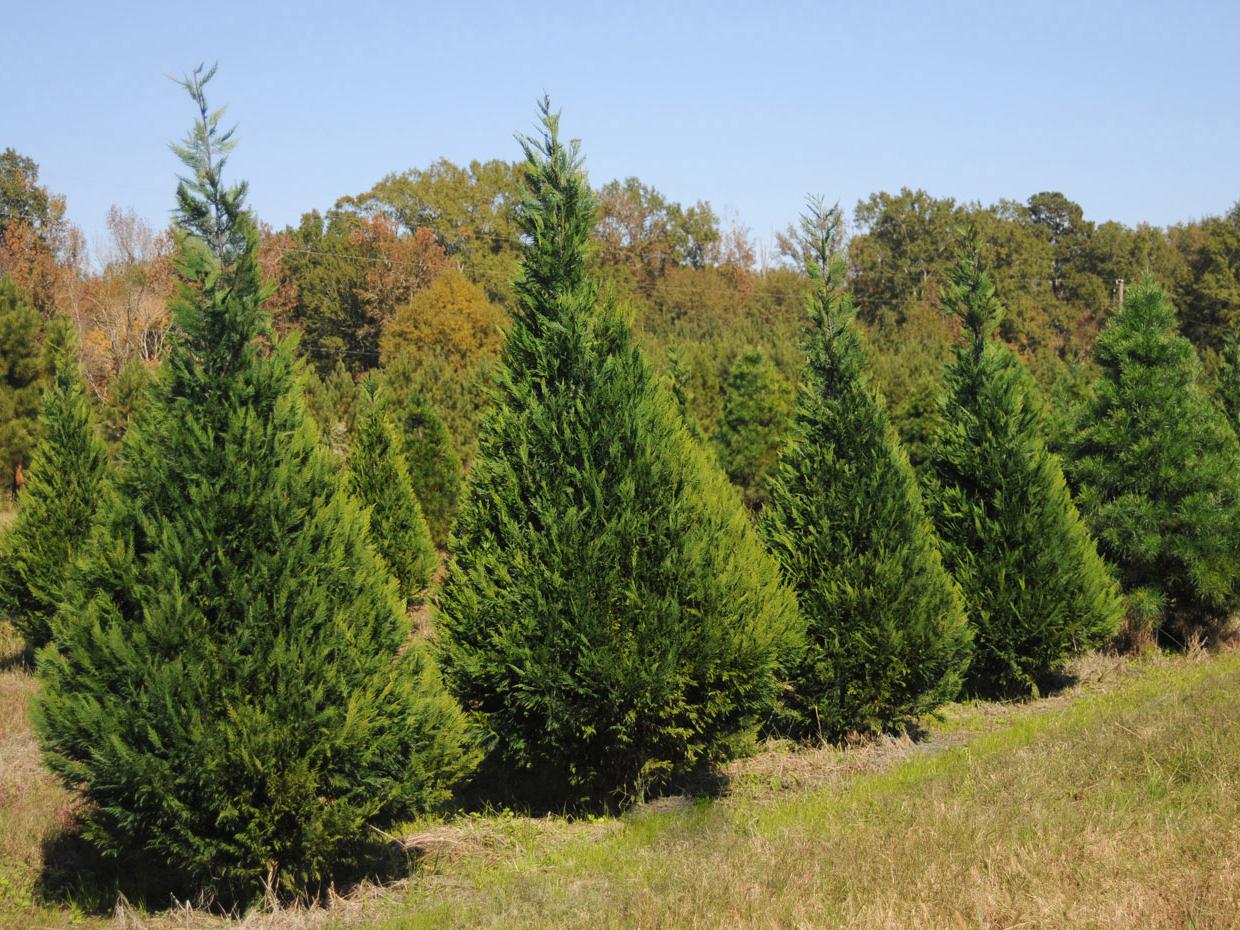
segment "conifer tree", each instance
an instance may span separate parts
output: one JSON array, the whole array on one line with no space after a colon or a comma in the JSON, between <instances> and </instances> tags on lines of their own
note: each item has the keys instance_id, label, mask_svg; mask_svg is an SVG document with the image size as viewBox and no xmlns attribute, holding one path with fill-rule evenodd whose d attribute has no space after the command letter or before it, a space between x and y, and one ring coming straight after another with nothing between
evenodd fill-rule
<instances>
[{"instance_id":1,"label":"conifer tree","mask_svg":"<svg viewBox=\"0 0 1240 930\"><path fill-rule=\"evenodd\" d=\"M40 401L47 367L41 350L42 332L41 318L29 298L8 275L0 275L0 494L6 495L15 490L14 478L17 465L28 466L36 444Z\"/></svg>"},{"instance_id":2,"label":"conifer tree","mask_svg":"<svg viewBox=\"0 0 1240 930\"><path fill-rule=\"evenodd\" d=\"M469 761L463 746L463 719L411 631L394 585L367 540L366 516L343 487L306 414L290 342L271 338L257 262L257 230L242 201L243 188L225 186L219 174L231 142L202 96L212 72L199 69L184 81L199 108L199 121L180 153L191 174L180 184L172 345L149 396L149 407L125 438L115 487L66 585L66 606L53 623L53 643L39 654L43 689L34 714L48 766L87 801L86 837L105 853L142 855L225 900L246 900L265 886L292 895L317 891L379 827L438 802Z\"/></svg>"},{"instance_id":3,"label":"conifer tree","mask_svg":"<svg viewBox=\"0 0 1240 930\"><path fill-rule=\"evenodd\" d=\"M787 436L791 411L790 391L774 364L759 350L751 347L742 352L731 368L724 393L722 414L715 438L721 462L730 479L742 489L746 503L756 508L764 503L766 495L766 476L777 460Z\"/></svg>"},{"instance_id":4,"label":"conifer tree","mask_svg":"<svg viewBox=\"0 0 1240 930\"><path fill-rule=\"evenodd\" d=\"M362 384L362 410L349 461L349 485L356 499L369 510L370 541L396 579L401 595L406 601L411 600L427 587L436 567L437 555L428 526L414 492L395 432L388 419L387 405L372 377Z\"/></svg>"},{"instance_id":5,"label":"conifer tree","mask_svg":"<svg viewBox=\"0 0 1240 930\"><path fill-rule=\"evenodd\" d=\"M453 539L452 561L440 600L444 671L462 701L486 725L497 760L560 801L619 799L657 787L684 773L727 758L752 737L757 719L772 705L779 659L795 645L796 608L726 478L688 433L672 398L655 377L627 326L611 308L599 308L594 284L585 269L596 209L574 144L560 142L557 118L544 100L542 139L524 139L527 193L519 214L525 237L517 306L497 385L497 408L486 422Z\"/></svg>"},{"instance_id":6,"label":"conifer tree","mask_svg":"<svg viewBox=\"0 0 1240 930\"><path fill-rule=\"evenodd\" d=\"M974 692L988 694L1037 693L1039 679L1057 670L1072 654L1096 644L1114 632L1122 610L1115 585L1071 499L1058 459L1044 446L1038 407L1028 396L1034 385L1013 352L994 338L1002 310L986 273L979 267L975 232L969 236L944 292L944 307L963 321L965 340L948 369L939 427L925 471L927 504L941 540L944 560L960 586L974 633L974 654L967 681Z\"/></svg>"},{"instance_id":7,"label":"conifer tree","mask_svg":"<svg viewBox=\"0 0 1240 930\"><path fill-rule=\"evenodd\" d=\"M96 430L72 343L63 344L55 349L54 376L44 393L39 442L27 473L26 488L20 498L16 521L0 542L0 616L7 616L21 633L30 651L43 646L51 637L51 620L60 605L67 566L90 528L100 501L107 468L106 450Z\"/></svg>"},{"instance_id":8,"label":"conifer tree","mask_svg":"<svg viewBox=\"0 0 1240 930\"><path fill-rule=\"evenodd\" d=\"M1219 367L1217 375L1217 393L1220 403L1234 432L1240 439L1240 335L1234 334L1227 338L1220 354Z\"/></svg>"},{"instance_id":9,"label":"conifer tree","mask_svg":"<svg viewBox=\"0 0 1240 930\"><path fill-rule=\"evenodd\" d=\"M410 394L404 413L402 430L405 456L412 486L424 513L435 545L443 549L447 546L461 491L462 465L452 445L451 437L443 420L422 391L415 387Z\"/></svg>"},{"instance_id":10,"label":"conifer tree","mask_svg":"<svg viewBox=\"0 0 1240 930\"><path fill-rule=\"evenodd\" d=\"M759 527L797 595L807 631L807 650L790 677L786 723L796 735L835 739L851 732L876 732L907 723L957 695L968 659L970 635L957 587L944 569L916 479L879 395L867 382L861 337L850 304L839 291L843 260L833 253L839 213L815 203L803 222L801 236L814 289L807 300L812 324L806 340L808 363L798 395L791 441L773 474Z\"/></svg>"},{"instance_id":11,"label":"conifer tree","mask_svg":"<svg viewBox=\"0 0 1240 930\"><path fill-rule=\"evenodd\" d=\"M1105 554L1118 566L1123 587L1140 603L1152 601L1163 609L1151 619L1178 640L1192 630L1209 634L1240 606L1240 454L1235 433L1199 384L1200 364L1192 344L1178 333L1174 309L1162 291L1149 280L1133 290L1098 339L1094 358L1102 371L1072 447L1071 468L1082 509Z\"/></svg>"}]
</instances>

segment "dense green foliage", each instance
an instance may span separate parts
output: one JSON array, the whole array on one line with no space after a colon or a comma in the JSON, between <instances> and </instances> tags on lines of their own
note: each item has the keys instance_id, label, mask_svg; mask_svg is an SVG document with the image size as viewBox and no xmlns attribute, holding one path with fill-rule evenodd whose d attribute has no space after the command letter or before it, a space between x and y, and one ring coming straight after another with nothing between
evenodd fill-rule
<instances>
[{"instance_id":1,"label":"dense green foliage","mask_svg":"<svg viewBox=\"0 0 1240 930\"><path fill-rule=\"evenodd\" d=\"M18 465L28 465L37 442L39 407L46 365L41 342L42 324L38 313L14 283L6 276L0 276L0 493L11 493L14 488L15 471Z\"/></svg>"},{"instance_id":2,"label":"dense green foliage","mask_svg":"<svg viewBox=\"0 0 1240 930\"><path fill-rule=\"evenodd\" d=\"M1216 381L1216 394L1227 418L1237 436L1240 437L1240 334L1235 334L1227 340L1220 355Z\"/></svg>"},{"instance_id":3,"label":"dense green foliage","mask_svg":"<svg viewBox=\"0 0 1240 930\"><path fill-rule=\"evenodd\" d=\"M748 349L739 356L729 373L723 398L722 416L714 437L721 463L729 478L741 489L748 504L758 508L766 499L766 476L777 460L787 437L792 403L788 387L773 364L758 349Z\"/></svg>"},{"instance_id":4,"label":"dense green foliage","mask_svg":"<svg viewBox=\"0 0 1240 930\"><path fill-rule=\"evenodd\" d=\"M1099 338L1094 358L1102 371L1072 447L1072 473L1083 511L1105 554L1119 567L1125 590L1153 593L1161 609L1163 630L1179 637L1195 628L1210 632L1240 605L1240 451L1235 433L1199 384L1200 364L1190 342L1177 332L1175 312L1162 290L1147 281L1133 291Z\"/></svg>"},{"instance_id":5,"label":"dense green foliage","mask_svg":"<svg viewBox=\"0 0 1240 930\"><path fill-rule=\"evenodd\" d=\"M422 649L408 641L409 623L386 571L368 542L366 516L347 493L307 419L290 343L270 338L256 258L257 232L236 188L224 189L218 172L226 149L196 73L185 82L200 107L200 121L181 152L195 180L180 186L174 344L150 393L150 406L125 439L116 485L66 587L66 606L53 625L53 643L40 654L41 691L34 717L49 767L84 796L85 836L105 854L134 853L229 901L253 897L266 886L284 895L317 891L372 838L372 829L437 803L466 767L462 719Z\"/></svg>"},{"instance_id":6,"label":"dense green foliage","mask_svg":"<svg viewBox=\"0 0 1240 930\"><path fill-rule=\"evenodd\" d=\"M544 103L544 135L540 141L524 140L528 194L518 216L526 237L515 317L502 358L496 411L486 421L458 519L439 615L445 673L465 706L483 722L509 785L515 769L558 800L619 798L650 789L697 767L724 760L748 740L774 697L777 664L792 643L796 607L725 477L689 435L670 395L654 377L624 322L599 303L586 263L595 202L582 174L576 146L560 143L556 118Z\"/></svg>"},{"instance_id":7,"label":"dense green foliage","mask_svg":"<svg viewBox=\"0 0 1240 930\"><path fill-rule=\"evenodd\" d=\"M411 482L399 438L389 419L388 406L373 378L363 383L363 408L349 458L349 487L354 496L369 511L369 537L375 550L382 558L396 580L402 597L408 602L427 587L437 565L437 555L430 531Z\"/></svg>"},{"instance_id":8,"label":"dense green foliage","mask_svg":"<svg viewBox=\"0 0 1240 930\"><path fill-rule=\"evenodd\" d=\"M1116 630L1121 608L1115 585L1072 501L1058 459L1048 451L1040 434L1043 424L1030 394L1034 386L1012 351L993 338L1002 310L988 277L980 267L975 240L969 240L943 296L944 307L962 320L966 339L946 373L946 390L937 434L924 474L928 505L942 542L944 559L960 586L975 634L975 654L969 672L969 684L976 693L999 694L1036 692L1040 678L1056 671L1069 656L1100 642Z\"/></svg>"},{"instance_id":9,"label":"dense green foliage","mask_svg":"<svg viewBox=\"0 0 1240 930\"><path fill-rule=\"evenodd\" d=\"M804 237L811 247L807 268L816 286L809 305L812 326L807 336L808 363L797 401L792 441L773 474L759 527L797 595L809 645L790 678L786 721L796 734L837 739L851 732L877 732L909 722L958 694L968 659L970 636L958 590L944 568L913 470L887 417L883 401L868 384L861 338L849 303L838 290L843 264L830 254L837 214L818 207L805 221Z\"/></svg>"},{"instance_id":10,"label":"dense green foliage","mask_svg":"<svg viewBox=\"0 0 1240 930\"><path fill-rule=\"evenodd\" d=\"M67 568L83 539L87 536L98 508L107 467L106 451L95 427L76 361L76 349L71 343L58 348L54 375L44 394L39 443L27 473L27 484L20 498L16 522L0 540L0 615L11 620L32 650L44 645L51 637L51 620L60 606Z\"/></svg>"},{"instance_id":11,"label":"dense green foliage","mask_svg":"<svg viewBox=\"0 0 1240 930\"><path fill-rule=\"evenodd\" d=\"M450 435L444 422L423 394L415 388L410 393L403 415L401 430L404 454L413 488L427 520L435 546L447 547L461 490L463 467L452 446Z\"/></svg>"},{"instance_id":12,"label":"dense green foliage","mask_svg":"<svg viewBox=\"0 0 1240 930\"><path fill-rule=\"evenodd\" d=\"M108 444L114 449L119 446L128 430L146 407L147 391L154 378L154 371L148 364L140 359L134 358L124 364L109 388L108 394L100 412L101 429Z\"/></svg>"}]
</instances>

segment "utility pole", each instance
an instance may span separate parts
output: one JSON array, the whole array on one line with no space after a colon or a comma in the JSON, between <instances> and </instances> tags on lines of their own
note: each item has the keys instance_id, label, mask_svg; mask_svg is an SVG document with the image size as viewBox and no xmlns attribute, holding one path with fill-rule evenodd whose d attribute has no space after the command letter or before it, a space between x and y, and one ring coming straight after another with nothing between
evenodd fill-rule
<instances>
[{"instance_id":1,"label":"utility pole","mask_svg":"<svg viewBox=\"0 0 1240 930\"><path fill-rule=\"evenodd\" d=\"M1125 279L1121 277L1122 278L1117 278L1115 282L1117 287L1118 299L1119 306L1122 310L1125 298Z\"/></svg>"}]
</instances>

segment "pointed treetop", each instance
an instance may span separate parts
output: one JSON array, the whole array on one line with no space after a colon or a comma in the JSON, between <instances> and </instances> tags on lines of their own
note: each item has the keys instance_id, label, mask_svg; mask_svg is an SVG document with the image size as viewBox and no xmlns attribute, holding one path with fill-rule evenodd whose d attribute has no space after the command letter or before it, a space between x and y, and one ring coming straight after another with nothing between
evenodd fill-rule
<instances>
[{"instance_id":1,"label":"pointed treetop","mask_svg":"<svg viewBox=\"0 0 1240 930\"><path fill-rule=\"evenodd\" d=\"M796 237L805 269L814 286L809 301L810 316L817 323L830 331L835 329L835 313L842 311L847 312L851 309L841 292L845 271L845 263L841 247L843 227L842 213L837 203L829 207L821 196L810 196L807 200L807 207L800 220L800 229Z\"/></svg>"},{"instance_id":2,"label":"pointed treetop","mask_svg":"<svg viewBox=\"0 0 1240 930\"><path fill-rule=\"evenodd\" d=\"M211 110L206 102L205 87L216 73L218 64L206 69L200 64L195 70L176 82L187 90L199 109L199 117L181 144L171 144L170 148L189 170L189 174L178 176L176 222L184 232L201 240L223 263L229 263L245 250L246 233L239 220L243 213L247 185L244 181L231 187L225 185L222 176L228 155L236 145L235 126L223 131L220 124L226 108Z\"/></svg>"},{"instance_id":3,"label":"pointed treetop","mask_svg":"<svg viewBox=\"0 0 1240 930\"><path fill-rule=\"evenodd\" d=\"M579 141L573 140L566 145L559 139L559 113L552 111L549 96L539 102L541 130L537 136L518 135L518 140L524 152L526 192L517 219L525 238L522 247L524 258L523 278L518 288L527 302L537 302L577 288L587 283L586 262L595 221L595 198L583 171Z\"/></svg>"},{"instance_id":4,"label":"pointed treetop","mask_svg":"<svg viewBox=\"0 0 1240 930\"><path fill-rule=\"evenodd\" d=\"M976 228L971 226L961 232L961 243L956 265L951 269L942 299L943 307L960 318L978 347L988 340L998 325L1002 315L1002 307L996 296L994 287L988 275L981 265L979 250L979 236Z\"/></svg>"}]
</instances>

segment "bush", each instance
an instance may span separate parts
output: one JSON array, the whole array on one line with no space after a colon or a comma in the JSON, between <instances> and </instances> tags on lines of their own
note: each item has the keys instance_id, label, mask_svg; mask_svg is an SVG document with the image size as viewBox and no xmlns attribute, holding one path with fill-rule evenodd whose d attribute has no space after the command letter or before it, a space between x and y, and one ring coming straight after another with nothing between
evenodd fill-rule
<instances>
[{"instance_id":1,"label":"bush","mask_svg":"<svg viewBox=\"0 0 1240 930\"><path fill-rule=\"evenodd\" d=\"M850 307L837 293L843 265L830 254L837 214L819 209L805 221L804 235L814 256L808 268L817 287L808 302L813 326L806 338L808 361L797 402L792 441L774 471L759 527L796 593L807 629L808 649L791 676L783 723L796 735L837 739L851 732L877 732L905 724L957 695L969 654L969 632L957 588L944 568L916 479L888 417L881 397L868 385L860 336Z\"/></svg>"},{"instance_id":2,"label":"bush","mask_svg":"<svg viewBox=\"0 0 1240 930\"><path fill-rule=\"evenodd\" d=\"M53 643L39 654L42 691L34 713L47 764L64 782L84 794L85 836L106 855L139 854L227 901L251 899L267 884L286 895L319 891L382 826L437 804L468 765L462 718L421 647L409 641L410 626L387 573L368 542L365 515L344 489L307 418L290 343L270 340L256 255L257 231L241 204L242 189L223 189L208 154L221 154L217 115L209 115L197 73L189 82L203 117L182 152L194 179L181 184L173 345L149 396L149 407L124 440L116 490L101 507L100 522L66 584L66 608L53 623Z\"/></svg>"},{"instance_id":3,"label":"bush","mask_svg":"<svg viewBox=\"0 0 1240 930\"><path fill-rule=\"evenodd\" d=\"M509 784L513 768L557 801L616 800L661 786L695 768L725 760L752 738L757 720L772 705L778 661L795 640L795 606L724 475L690 437L671 396L656 380L626 326L611 312L596 313L596 292L586 272L587 243L594 227L594 204L575 151L558 140L556 117L544 106L545 135L540 143L526 141L528 195L519 215L526 238L517 309L497 386L498 408L486 422L458 520L439 613L445 674L462 701L484 724Z\"/></svg>"},{"instance_id":4,"label":"bush","mask_svg":"<svg viewBox=\"0 0 1240 930\"><path fill-rule=\"evenodd\" d=\"M1200 365L1194 348L1177 330L1174 311L1162 291L1148 281L1133 291L1098 339L1095 356L1101 372L1071 451L1070 466L1083 511L1105 554L1118 565L1125 590L1150 589L1160 593L1165 610L1156 628L1180 641L1191 631L1211 635L1240 605L1240 454L1235 433L1199 384Z\"/></svg>"},{"instance_id":5,"label":"bush","mask_svg":"<svg viewBox=\"0 0 1240 930\"><path fill-rule=\"evenodd\" d=\"M960 586L975 634L975 651L967 682L973 692L994 695L1037 693L1039 680L1055 672L1072 654L1098 644L1114 632L1122 610L1115 584L1071 499L1059 462L1045 447L1037 405L1031 401L1032 382L1011 350L993 338L1002 310L986 274L978 266L976 240L970 239L944 292L944 307L963 321L966 338L948 369L939 428L924 475L929 508L942 543L944 559Z\"/></svg>"}]
</instances>

